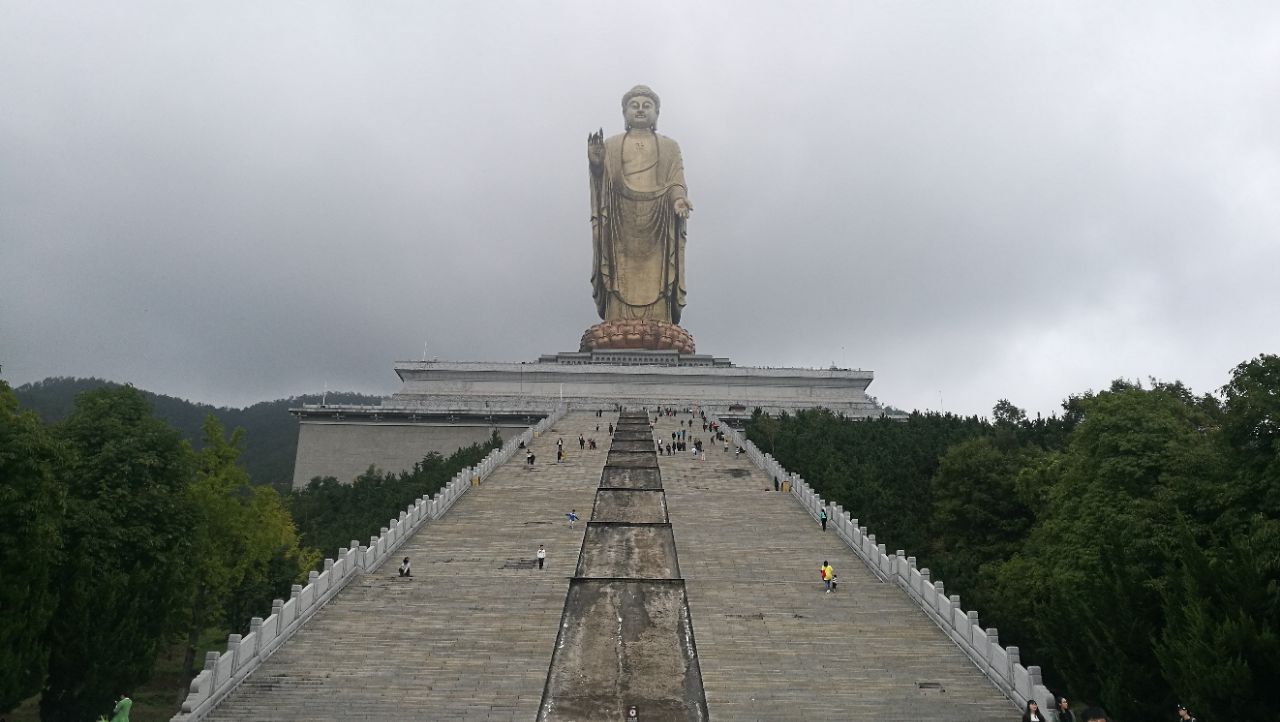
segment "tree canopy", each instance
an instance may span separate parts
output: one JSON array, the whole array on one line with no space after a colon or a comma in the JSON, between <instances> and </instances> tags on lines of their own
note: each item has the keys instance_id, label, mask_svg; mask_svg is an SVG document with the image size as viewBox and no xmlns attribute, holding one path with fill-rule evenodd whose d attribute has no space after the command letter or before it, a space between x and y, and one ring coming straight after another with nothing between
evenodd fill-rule
<instances>
[{"instance_id":1,"label":"tree canopy","mask_svg":"<svg viewBox=\"0 0 1280 722\"><path fill-rule=\"evenodd\" d=\"M1069 397L1060 416L1032 419L1007 400L997 402L990 420L914 413L904 421L843 419L818 410L774 419L757 413L747 427L748 436L833 502L843 505L891 548L904 548L1001 632L1002 641L1021 646L1024 660L1043 666L1049 684L1073 698L1099 701L1119 720L1151 719L1152 711L1183 702L1215 719L1276 719L1280 690L1272 682L1280 677L1280 356L1263 355L1237 366L1218 395L1197 396L1180 383L1116 381L1109 389Z\"/></svg>"}]
</instances>

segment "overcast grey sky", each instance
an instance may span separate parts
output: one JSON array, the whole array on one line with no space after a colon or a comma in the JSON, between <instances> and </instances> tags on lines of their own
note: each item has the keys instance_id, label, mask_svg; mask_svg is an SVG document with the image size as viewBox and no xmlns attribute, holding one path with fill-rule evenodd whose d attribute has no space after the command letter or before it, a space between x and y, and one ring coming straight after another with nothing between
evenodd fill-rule
<instances>
[{"instance_id":1,"label":"overcast grey sky","mask_svg":"<svg viewBox=\"0 0 1280 722\"><path fill-rule=\"evenodd\" d=\"M1234 364L1280 348L1280 3L1272 2L538 2L30 2L0 1L0 365L14 385L53 375L100 376L195 400L236 405L328 388L390 393L399 387L391 363L423 355L453 360L532 360L542 353L573 349L595 317L590 294L586 134L621 131L620 95L636 83L650 84L662 97L659 130L681 142L694 212L689 226L687 327L703 353L728 356L739 365L847 366L875 370L871 393L893 406L984 413L1002 396L1033 412L1052 412L1067 394L1104 387L1115 377L1181 379L1203 393L1223 384Z\"/></svg>"}]
</instances>

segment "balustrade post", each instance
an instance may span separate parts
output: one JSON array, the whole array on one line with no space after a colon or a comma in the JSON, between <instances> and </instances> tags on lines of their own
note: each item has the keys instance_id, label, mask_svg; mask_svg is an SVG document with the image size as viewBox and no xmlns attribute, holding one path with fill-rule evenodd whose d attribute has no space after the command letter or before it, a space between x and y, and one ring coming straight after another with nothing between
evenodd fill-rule
<instances>
[{"instance_id":1,"label":"balustrade post","mask_svg":"<svg viewBox=\"0 0 1280 722\"><path fill-rule=\"evenodd\" d=\"M251 618L250 625L250 634L253 638L252 648L247 651L247 655L257 657L262 647L262 634L261 630L264 622L263 618L255 616Z\"/></svg>"},{"instance_id":2,"label":"balustrade post","mask_svg":"<svg viewBox=\"0 0 1280 722\"><path fill-rule=\"evenodd\" d=\"M233 676L241 661L240 649L242 638L241 634L229 634L227 642L227 652L231 653L232 664L231 668L231 672Z\"/></svg>"},{"instance_id":3,"label":"balustrade post","mask_svg":"<svg viewBox=\"0 0 1280 722\"><path fill-rule=\"evenodd\" d=\"M203 669L210 672L210 690L205 690L211 694L218 687L220 683L224 681L217 678L220 655L217 651L207 651Z\"/></svg>"}]
</instances>

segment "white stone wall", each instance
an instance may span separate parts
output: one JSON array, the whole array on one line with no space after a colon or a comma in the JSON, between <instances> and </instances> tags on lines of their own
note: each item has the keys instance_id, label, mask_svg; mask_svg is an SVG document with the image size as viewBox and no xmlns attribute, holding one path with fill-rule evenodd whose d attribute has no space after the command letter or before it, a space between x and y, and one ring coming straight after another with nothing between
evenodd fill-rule
<instances>
[{"instance_id":1,"label":"white stone wall","mask_svg":"<svg viewBox=\"0 0 1280 722\"><path fill-rule=\"evenodd\" d=\"M875 376L864 370L731 367L689 367L585 365L461 362L401 362L394 368L404 383L402 389L385 402L383 406L437 410L457 409L475 413L477 408L520 411L562 401L585 407L595 404L637 407L666 404L728 409L732 405L782 410L822 407L851 415L876 415L880 409L864 392Z\"/></svg>"}]
</instances>

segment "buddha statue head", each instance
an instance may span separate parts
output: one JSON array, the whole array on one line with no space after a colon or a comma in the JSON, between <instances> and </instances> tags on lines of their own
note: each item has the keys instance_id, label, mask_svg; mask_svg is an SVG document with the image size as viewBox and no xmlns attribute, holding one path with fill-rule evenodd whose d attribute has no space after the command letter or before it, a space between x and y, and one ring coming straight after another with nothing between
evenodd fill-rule
<instances>
[{"instance_id":1,"label":"buddha statue head","mask_svg":"<svg viewBox=\"0 0 1280 722\"><path fill-rule=\"evenodd\" d=\"M637 85L623 96L622 105L626 130L656 130L656 125L660 109L660 100L657 94L646 85Z\"/></svg>"}]
</instances>

